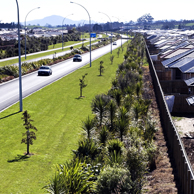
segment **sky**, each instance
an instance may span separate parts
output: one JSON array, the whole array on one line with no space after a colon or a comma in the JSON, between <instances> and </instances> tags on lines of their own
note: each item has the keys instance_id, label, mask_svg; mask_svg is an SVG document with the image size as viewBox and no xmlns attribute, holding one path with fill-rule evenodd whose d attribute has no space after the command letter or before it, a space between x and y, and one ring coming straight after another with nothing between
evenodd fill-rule
<instances>
[{"instance_id":1,"label":"sky","mask_svg":"<svg viewBox=\"0 0 194 194\"><path fill-rule=\"evenodd\" d=\"M18 0L20 22L24 22L26 17L26 21L29 21L37 19L42 19L45 17L53 15L57 15L73 20L84 20L88 21L89 19L88 13L93 21L100 23L120 21L118 22L128 22L131 20L135 22L140 17L144 15L149 13L156 20L169 20L173 19L178 20L184 19L189 20L194 19L194 0L130 0L91 0L71 0L75 3L70 3L70 0ZM16 0L1 0L0 19L1 23L17 22L17 7ZM40 9L36 9L34 8L40 7ZM33 9L35 10L31 11Z\"/></svg>"}]
</instances>

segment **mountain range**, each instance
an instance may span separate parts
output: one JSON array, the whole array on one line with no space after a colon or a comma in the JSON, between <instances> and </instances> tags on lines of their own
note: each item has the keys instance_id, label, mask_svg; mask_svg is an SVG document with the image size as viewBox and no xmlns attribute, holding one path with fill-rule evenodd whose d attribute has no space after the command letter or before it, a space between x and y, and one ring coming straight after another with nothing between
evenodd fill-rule
<instances>
[{"instance_id":1,"label":"mountain range","mask_svg":"<svg viewBox=\"0 0 194 194\"><path fill-rule=\"evenodd\" d=\"M38 25L43 26L48 25L48 24L53 26L62 25L62 21L64 25L66 24L70 25L71 24L79 25L79 24L81 25L90 23L88 22L90 21L82 20L76 21L66 18L64 21L64 17L57 15L51 15L53 16L49 16L42 19L33 20L29 21L26 21L26 25L35 25L40 24ZM96 23L95 21L91 21L91 23ZM22 24L24 24L23 22Z\"/></svg>"}]
</instances>

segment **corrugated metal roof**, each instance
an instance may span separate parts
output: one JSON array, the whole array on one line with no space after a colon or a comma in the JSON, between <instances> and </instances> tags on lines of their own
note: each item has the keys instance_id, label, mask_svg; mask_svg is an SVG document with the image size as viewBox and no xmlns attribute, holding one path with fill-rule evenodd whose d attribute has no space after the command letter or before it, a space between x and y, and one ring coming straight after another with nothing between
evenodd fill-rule
<instances>
[{"instance_id":1,"label":"corrugated metal roof","mask_svg":"<svg viewBox=\"0 0 194 194\"><path fill-rule=\"evenodd\" d=\"M164 66L166 66L184 57L193 52L194 52L194 47L193 49L189 49L189 50L185 52L180 54L168 59L163 61L162 64Z\"/></svg>"},{"instance_id":2,"label":"corrugated metal roof","mask_svg":"<svg viewBox=\"0 0 194 194\"><path fill-rule=\"evenodd\" d=\"M179 68L181 72L185 73L192 69L194 66L194 57L193 59L189 58L190 59L186 58L181 61L170 67L173 68Z\"/></svg>"},{"instance_id":3,"label":"corrugated metal roof","mask_svg":"<svg viewBox=\"0 0 194 194\"><path fill-rule=\"evenodd\" d=\"M158 36L156 35L152 35L146 38L149 40L150 40Z\"/></svg>"},{"instance_id":4,"label":"corrugated metal roof","mask_svg":"<svg viewBox=\"0 0 194 194\"><path fill-rule=\"evenodd\" d=\"M187 49L180 49L176 50L173 52L165 56L166 59L168 59L178 55L187 51L189 50Z\"/></svg>"},{"instance_id":5,"label":"corrugated metal roof","mask_svg":"<svg viewBox=\"0 0 194 194\"><path fill-rule=\"evenodd\" d=\"M168 65L168 67L177 67L175 68L180 67L188 63L194 59L194 58L190 58L186 57L187 58L182 58L176 61L171 63L171 64Z\"/></svg>"},{"instance_id":6,"label":"corrugated metal roof","mask_svg":"<svg viewBox=\"0 0 194 194\"><path fill-rule=\"evenodd\" d=\"M164 53L165 52L170 49L172 50L176 50L182 47L183 47L183 48L189 44L189 42L187 41L183 41L177 40L172 44L171 45L169 48L166 48L159 53L161 55L163 55L161 58L164 58L166 56L166 52L164 56Z\"/></svg>"},{"instance_id":7,"label":"corrugated metal roof","mask_svg":"<svg viewBox=\"0 0 194 194\"><path fill-rule=\"evenodd\" d=\"M186 72L187 73L194 73L194 67L193 67Z\"/></svg>"},{"instance_id":8,"label":"corrugated metal roof","mask_svg":"<svg viewBox=\"0 0 194 194\"><path fill-rule=\"evenodd\" d=\"M184 81L188 87L189 86L190 86L194 84L194 77L191 78L187 80L184 80Z\"/></svg>"},{"instance_id":9,"label":"corrugated metal roof","mask_svg":"<svg viewBox=\"0 0 194 194\"><path fill-rule=\"evenodd\" d=\"M168 50L162 53L165 55L173 51L169 49L170 50Z\"/></svg>"},{"instance_id":10,"label":"corrugated metal roof","mask_svg":"<svg viewBox=\"0 0 194 194\"><path fill-rule=\"evenodd\" d=\"M163 50L166 49L170 47L170 45L165 45L160 48L161 49Z\"/></svg>"},{"instance_id":11,"label":"corrugated metal roof","mask_svg":"<svg viewBox=\"0 0 194 194\"><path fill-rule=\"evenodd\" d=\"M188 41L185 41L175 47L176 48L174 49L183 48L190 44Z\"/></svg>"},{"instance_id":12,"label":"corrugated metal roof","mask_svg":"<svg viewBox=\"0 0 194 194\"><path fill-rule=\"evenodd\" d=\"M193 48L194 46L194 45L189 44L189 45L184 48Z\"/></svg>"},{"instance_id":13,"label":"corrugated metal roof","mask_svg":"<svg viewBox=\"0 0 194 194\"><path fill-rule=\"evenodd\" d=\"M194 105L194 96L193 96L186 98L187 103L192 106Z\"/></svg>"}]
</instances>

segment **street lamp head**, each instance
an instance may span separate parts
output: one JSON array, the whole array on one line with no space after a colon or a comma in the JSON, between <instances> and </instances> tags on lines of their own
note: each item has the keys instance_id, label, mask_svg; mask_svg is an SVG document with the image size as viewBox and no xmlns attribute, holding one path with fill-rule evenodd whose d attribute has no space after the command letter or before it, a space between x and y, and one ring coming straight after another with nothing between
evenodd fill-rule
<instances>
[{"instance_id":1,"label":"street lamp head","mask_svg":"<svg viewBox=\"0 0 194 194\"><path fill-rule=\"evenodd\" d=\"M36 7L39 9L41 7Z\"/></svg>"},{"instance_id":2,"label":"street lamp head","mask_svg":"<svg viewBox=\"0 0 194 194\"><path fill-rule=\"evenodd\" d=\"M71 1L70 1L70 3L75 3Z\"/></svg>"}]
</instances>

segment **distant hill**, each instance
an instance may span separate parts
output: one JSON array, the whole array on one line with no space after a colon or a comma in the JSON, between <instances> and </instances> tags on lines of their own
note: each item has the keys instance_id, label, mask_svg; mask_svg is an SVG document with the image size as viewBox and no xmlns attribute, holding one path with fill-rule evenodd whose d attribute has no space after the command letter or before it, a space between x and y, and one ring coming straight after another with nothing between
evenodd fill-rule
<instances>
[{"instance_id":1,"label":"distant hill","mask_svg":"<svg viewBox=\"0 0 194 194\"><path fill-rule=\"evenodd\" d=\"M51 15L53 16L49 16L42 19L34 20L30 21L26 21L26 25L35 25L39 24L41 26L46 26L44 25L49 24L53 26L62 25L62 24L64 17L56 15ZM84 21L84 24L88 24L89 22L90 21L82 20L76 21L66 18L64 22L64 24L69 24L67 25L74 24L78 25L78 24L82 25ZM96 22L92 21L90 22L94 23ZM22 24L24 24L23 22Z\"/></svg>"}]
</instances>

